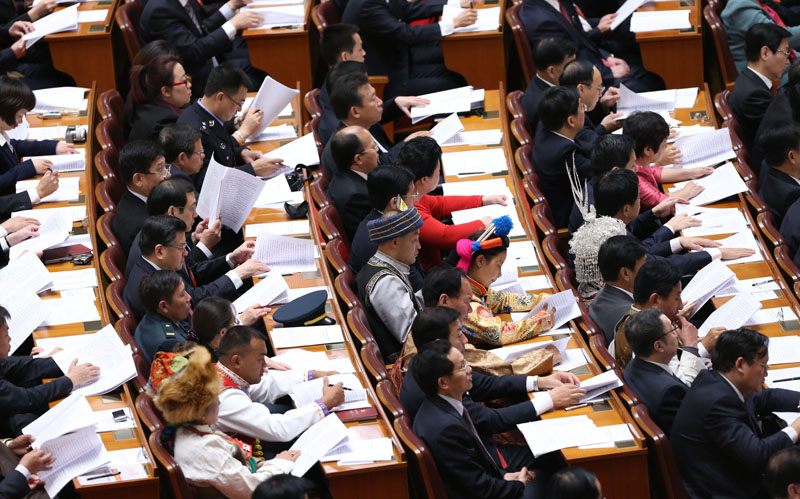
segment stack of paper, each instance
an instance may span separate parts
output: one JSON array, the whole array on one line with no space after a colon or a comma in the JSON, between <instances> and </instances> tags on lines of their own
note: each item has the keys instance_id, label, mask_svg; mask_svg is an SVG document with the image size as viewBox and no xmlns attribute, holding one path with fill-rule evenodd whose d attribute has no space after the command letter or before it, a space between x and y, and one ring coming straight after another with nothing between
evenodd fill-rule
<instances>
[{"instance_id":1,"label":"stack of paper","mask_svg":"<svg viewBox=\"0 0 800 499\"><path fill-rule=\"evenodd\" d=\"M282 124L277 126L267 127L259 134L249 136L246 141L248 143L270 141L297 138L297 133L293 125L286 124ZM265 118L263 121L266 122Z\"/></svg>"},{"instance_id":2,"label":"stack of paper","mask_svg":"<svg viewBox=\"0 0 800 499\"><path fill-rule=\"evenodd\" d=\"M75 298L62 298L44 300L43 304L47 311L47 318L42 325L49 326L83 323L101 320L95 301L94 297L90 298L79 297Z\"/></svg>"},{"instance_id":3,"label":"stack of paper","mask_svg":"<svg viewBox=\"0 0 800 499\"><path fill-rule=\"evenodd\" d=\"M108 14L109 10L107 9L99 9L95 10L89 10L79 11L77 21L79 23L100 23L104 22Z\"/></svg>"},{"instance_id":4,"label":"stack of paper","mask_svg":"<svg viewBox=\"0 0 800 499\"><path fill-rule=\"evenodd\" d=\"M745 293L734 297L712 313L701 326L698 330L698 337L704 337L712 327L724 327L728 330L738 328L745 324L756 312L762 308L762 304L751 295Z\"/></svg>"},{"instance_id":5,"label":"stack of paper","mask_svg":"<svg viewBox=\"0 0 800 499\"><path fill-rule=\"evenodd\" d=\"M635 12L631 15L630 31L634 33L679 29L690 29L692 26L689 17L690 9L682 10Z\"/></svg>"},{"instance_id":6,"label":"stack of paper","mask_svg":"<svg viewBox=\"0 0 800 499\"><path fill-rule=\"evenodd\" d=\"M329 359L325 352L317 351L310 351L297 348L288 350L272 358L275 361L289 365L292 370L305 371L313 370L332 371L336 371L340 373L351 373L355 372L354 366L348 357L333 359Z\"/></svg>"},{"instance_id":7,"label":"stack of paper","mask_svg":"<svg viewBox=\"0 0 800 499\"><path fill-rule=\"evenodd\" d=\"M519 218L514 203L510 203L506 206L496 204L483 206L469 209L455 211L451 213L453 224L459 224L471 222L486 217L493 219L503 216L509 216L514 225L508 235L510 237L522 237L526 235L524 228Z\"/></svg>"},{"instance_id":8,"label":"stack of paper","mask_svg":"<svg viewBox=\"0 0 800 499\"><path fill-rule=\"evenodd\" d=\"M768 364L771 365L792 363L796 363L798 358L800 358L800 336L791 335L793 336L787 336L771 337L769 340L769 355Z\"/></svg>"},{"instance_id":9,"label":"stack of paper","mask_svg":"<svg viewBox=\"0 0 800 499\"><path fill-rule=\"evenodd\" d=\"M255 203L254 207L259 208L280 204L294 199L294 195L289 185L285 175L277 175L263 182L264 186L259 195ZM300 195L302 198L302 191Z\"/></svg>"},{"instance_id":10,"label":"stack of paper","mask_svg":"<svg viewBox=\"0 0 800 499\"><path fill-rule=\"evenodd\" d=\"M262 232L268 232L272 234L283 235L302 235L310 233L310 224L308 220L295 220L297 221L275 222L267 223L249 224L245 226L245 238L256 238Z\"/></svg>"},{"instance_id":11,"label":"stack of paper","mask_svg":"<svg viewBox=\"0 0 800 499\"><path fill-rule=\"evenodd\" d=\"M735 158L736 154L733 148L730 136L730 132L727 128L723 128L710 132L678 137L674 143L675 147L679 149L684 156L680 168L691 168L705 166L711 166Z\"/></svg>"},{"instance_id":12,"label":"stack of paper","mask_svg":"<svg viewBox=\"0 0 800 499\"><path fill-rule=\"evenodd\" d=\"M697 302L692 315L697 312L700 308L720 290L732 285L736 278L734 273L722 261L718 260L707 265L695 274L695 275L681 293L681 300L688 304L693 302Z\"/></svg>"},{"instance_id":13,"label":"stack of paper","mask_svg":"<svg viewBox=\"0 0 800 499\"><path fill-rule=\"evenodd\" d=\"M237 313L241 313L250 306L255 305L266 306L284 301L288 295L288 285L281 275L276 272L270 272L267 276L243 294L232 303Z\"/></svg>"},{"instance_id":14,"label":"stack of paper","mask_svg":"<svg viewBox=\"0 0 800 499\"><path fill-rule=\"evenodd\" d=\"M535 458L547 453L567 448L602 443L607 441L608 435L595 425L593 421L585 415L578 416L557 418L529 422L517 425Z\"/></svg>"},{"instance_id":15,"label":"stack of paper","mask_svg":"<svg viewBox=\"0 0 800 499\"><path fill-rule=\"evenodd\" d=\"M23 157L23 161L27 160L40 159L48 160L52 162L50 169L56 171L62 172L85 171L85 150L81 149L79 154L62 154L39 156Z\"/></svg>"},{"instance_id":16,"label":"stack of paper","mask_svg":"<svg viewBox=\"0 0 800 499\"><path fill-rule=\"evenodd\" d=\"M673 143L679 137L687 137L687 136L700 134L712 132L716 130L713 126L706 126L697 124L699 125L687 126L680 126L676 129L678 133L676 137L672 137L668 138L668 143Z\"/></svg>"},{"instance_id":17,"label":"stack of paper","mask_svg":"<svg viewBox=\"0 0 800 499\"><path fill-rule=\"evenodd\" d=\"M507 252L506 258L504 265L509 264L515 268L526 267L537 267L540 265L535 251L534 243L531 241L518 241L510 243Z\"/></svg>"},{"instance_id":18,"label":"stack of paper","mask_svg":"<svg viewBox=\"0 0 800 499\"><path fill-rule=\"evenodd\" d=\"M750 319L742 326L750 326L788 321L795 321L799 319L790 307L786 306L760 310L751 316Z\"/></svg>"},{"instance_id":19,"label":"stack of paper","mask_svg":"<svg viewBox=\"0 0 800 499\"><path fill-rule=\"evenodd\" d=\"M705 190L693 198L689 200L690 204L696 206L706 205L748 190L747 186L742 179L735 167L731 163L727 163L719 167L709 176L692 181L698 185L703 186ZM670 189L670 193L682 188L689 182L676 183L674 187ZM706 136L712 134L703 134Z\"/></svg>"},{"instance_id":20,"label":"stack of paper","mask_svg":"<svg viewBox=\"0 0 800 499\"><path fill-rule=\"evenodd\" d=\"M454 89L427 94L418 96L430 100L430 103L424 106L415 106L410 109L412 123L416 123L429 117L440 114L447 114L463 112L470 112L472 105L472 97L473 89L470 85Z\"/></svg>"},{"instance_id":21,"label":"stack of paper","mask_svg":"<svg viewBox=\"0 0 800 499\"><path fill-rule=\"evenodd\" d=\"M35 210L24 210L11 213L12 217L17 216L22 217L37 218L39 214L43 213L48 214L55 212L60 212L64 213L74 222L80 222L87 218L87 209L85 205L79 206L72 206L53 208L38 208Z\"/></svg>"},{"instance_id":22,"label":"stack of paper","mask_svg":"<svg viewBox=\"0 0 800 499\"><path fill-rule=\"evenodd\" d=\"M344 403L330 410L334 411L342 411L365 408L371 407L366 390L361 384L358 378L353 373L332 375L327 377L329 384L343 383L345 398ZM316 379L294 385L291 389L290 395L297 408L313 402L322 398L324 378L318 378Z\"/></svg>"},{"instance_id":23,"label":"stack of paper","mask_svg":"<svg viewBox=\"0 0 800 499\"><path fill-rule=\"evenodd\" d=\"M500 27L500 23L501 7L492 7L490 8L477 9L477 21L472 25L463 27L455 28L454 33L486 31L497 31ZM456 7L449 5L444 5L442 13L442 19L451 21L465 10L460 7Z\"/></svg>"},{"instance_id":24,"label":"stack of paper","mask_svg":"<svg viewBox=\"0 0 800 499\"><path fill-rule=\"evenodd\" d=\"M441 147L449 140L465 128L459 119L457 114L453 113L445 119L440 121L438 124L431 129L432 136Z\"/></svg>"},{"instance_id":25,"label":"stack of paper","mask_svg":"<svg viewBox=\"0 0 800 499\"><path fill-rule=\"evenodd\" d=\"M292 5L303 4L305 0L253 0L249 5L252 7L266 5Z\"/></svg>"},{"instance_id":26,"label":"stack of paper","mask_svg":"<svg viewBox=\"0 0 800 499\"><path fill-rule=\"evenodd\" d=\"M611 24L610 26L611 30L614 30L636 11L639 7L649 0L626 0L622 6L616 11L617 16Z\"/></svg>"},{"instance_id":27,"label":"stack of paper","mask_svg":"<svg viewBox=\"0 0 800 499\"><path fill-rule=\"evenodd\" d=\"M748 248L754 250L754 254L750 256L740 258L733 260L727 260L723 262L727 265L756 262L763 261L763 256L754 237L752 232L747 231L743 231L723 239L716 241L722 244L722 247L731 248Z\"/></svg>"},{"instance_id":28,"label":"stack of paper","mask_svg":"<svg viewBox=\"0 0 800 499\"><path fill-rule=\"evenodd\" d=\"M30 292L37 294L48 289L52 288L55 274L51 274L43 263L35 254L29 252L12 261L5 267L0 269L0 289ZM93 273L95 269L90 269Z\"/></svg>"},{"instance_id":29,"label":"stack of paper","mask_svg":"<svg viewBox=\"0 0 800 499\"><path fill-rule=\"evenodd\" d=\"M26 41L26 48L28 48L45 36L50 34L67 31L76 31L78 28L78 5L74 5L52 13L33 22L34 31L25 34L21 38ZM62 105L61 108L66 107Z\"/></svg>"},{"instance_id":30,"label":"stack of paper","mask_svg":"<svg viewBox=\"0 0 800 499\"><path fill-rule=\"evenodd\" d=\"M270 336L274 346L277 349L289 348L323 344L342 343L344 340L342 329L340 325L329 325L325 326L288 327L280 328L275 328L270 331Z\"/></svg>"},{"instance_id":31,"label":"stack of paper","mask_svg":"<svg viewBox=\"0 0 800 499\"><path fill-rule=\"evenodd\" d=\"M766 385L771 388L782 388L800 391L798 387L800 387L800 367L792 367L794 368L774 369L770 369L765 380Z\"/></svg>"},{"instance_id":32,"label":"stack of paper","mask_svg":"<svg viewBox=\"0 0 800 499\"><path fill-rule=\"evenodd\" d=\"M251 8L262 16L263 22L257 29L269 29L275 27L295 26L302 27L305 23L305 10L304 5L298 5L278 6L262 8Z\"/></svg>"},{"instance_id":33,"label":"stack of paper","mask_svg":"<svg viewBox=\"0 0 800 499\"><path fill-rule=\"evenodd\" d=\"M328 294L328 299L332 299L333 297L330 290L327 286L311 286L313 287L293 288L289 289L288 294L287 302L288 302L312 292L319 291L326 291Z\"/></svg>"},{"instance_id":34,"label":"stack of paper","mask_svg":"<svg viewBox=\"0 0 800 499\"><path fill-rule=\"evenodd\" d=\"M692 216L702 221L702 225L698 227L690 227L683 230L682 235L689 237L702 236L718 234L734 233L747 230L748 224L743 214L738 209L719 209L704 211Z\"/></svg>"},{"instance_id":35,"label":"stack of paper","mask_svg":"<svg viewBox=\"0 0 800 499\"><path fill-rule=\"evenodd\" d=\"M581 311L575 296L571 290L567 290L562 292L551 295L537 304L525 317L526 319L532 317L547 306L547 310L555 310L554 318L553 329L559 328L571 320L581 316Z\"/></svg>"},{"instance_id":36,"label":"stack of paper","mask_svg":"<svg viewBox=\"0 0 800 499\"><path fill-rule=\"evenodd\" d=\"M90 89L79 87L56 87L47 89L35 90L33 91L36 98L36 104L31 113L42 113L42 112L68 109L72 110L81 108L81 104L84 98L85 93Z\"/></svg>"},{"instance_id":37,"label":"stack of paper","mask_svg":"<svg viewBox=\"0 0 800 499\"><path fill-rule=\"evenodd\" d=\"M553 285L551 284L547 275L536 275L534 276L528 276L520 277L519 280L520 285L524 291L545 290L552 289Z\"/></svg>"},{"instance_id":38,"label":"stack of paper","mask_svg":"<svg viewBox=\"0 0 800 499\"><path fill-rule=\"evenodd\" d=\"M589 364L588 355L582 348L576 348L574 349L567 349L562 355L562 359L560 363L554 365L554 369L561 371L570 371L578 367Z\"/></svg>"},{"instance_id":39,"label":"stack of paper","mask_svg":"<svg viewBox=\"0 0 800 499\"><path fill-rule=\"evenodd\" d=\"M255 131L251 136L259 136L278 115L285 106L290 104L293 99L297 96L299 90L290 88L285 86L268 76L263 81L255 98L247 110L248 115L257 109L262 111L263 115L258 128ZM296 9L296 7L286 7L290 9ZM286 126L294 130L290 125L284 125ZM300 6L301 13L304 9Z\"/></svg>"},{"instance_id":40,"label":"stack of paper","mask_svg":"<svg viewBox=\"0 0 800 499\"><path fill-rule=\"evenodd\" d=\"M394 458L392 441L389 437L384 437L364 440L353 438L350 432L347 437L339 444L319 460L322 462L327 462L336 461L338 466L371 463L378 461L390 461Z\"/></svg>"},{"instance_id":41,"label":"stack of paper","mask_svg":"<svg viewBox=\"0 0 800 499\"><path fill-rule=\"evenodd\" d=\"M51 202L78 201L80 197L80 177L63 177L59 179L59 184L57 190L53 193L43 198L41 202ZM39 179L19 181L16 184L16 192L28 191L36 188L40 181Z\"/></svg>"},{"instance_id":42,"label":"stack of paper","mask_svg":"<svg viewBox=\"0 0 800 499\"><path fill-rule=\"evenodd\" d=\"M240 230L264 188L263 181L241 170L226 167L217 162L212 154L197 203L197 212L202 217L209 217L209 224L213 224L219 218L222 224L236 232Z\"/></svg>"},{"instance_id":43,"label":"stack of paper","mask_svg":"<svg viewBox=\"0 0 800 499\"><path fill-rule=\"evenodd\" d=\"M15 352L34 330L42 324L47 318L48 310L43 306L43 302L34 292L19 290L13 293L8 293L3 297L1 305L6 309L10 316L10 318L7 323L9 329L10 343L10 353Z\"/></svg>"},{"instance_id":44,"label":"stack of paper","mask_svg":"<svg viewBox=\"0 0 800 499\"><path fill-rule=\"evenodd\" d=\"M716 296L727 296L745 293L750 294L757 300L762 301L776 298L780 296L780 288L773 278L754 278L750 279L738 280L731 285L717 292Z\"/></svg>"},{"instance_id":45,"label":"stack of paper","mask_svg":"<svg viewBox=\"0 0 800 499\"><path fill-rule=\"evenodd\" d=\"M338 445L348 434L347 428L335 414L331 414L309 428L295 442L289 450L301 450L300 456L296 461L291 474L299 477L304 475L310 468L332 449Z\"/></svg>"},{"instance_id":46,"label":"stack of paper","mask_svg":"<svg viewBox=\"0 0 800 499\"><path fill-rule=\"evenodd\" d=\"M283 164L292 169L301 164L308 166L319 164L320 161L319 154L313 134L309 133L291 142L269 152L264 156L268 158L278 158L283 160Z\"/></svg>"},{"instance_id":47,"label":"stack of paper","mask_svg":"<svg viewBox=\"0 0 800 499\"><path fill-rule=\"evenodd\" d=\"M619 88L620 98L617 104L617 111L626 115L636 111L656 111L661 110L669 112L673 111L675 107L675 99L674 95L650 97L639 94L629 89L622 83Z\"/></svg>"},{"instance_id":48,"label":"stack of paper","mask_svg":"<svg viewBox=\"0 0 800 499\"><path fill-rule=\"evenodd\" d=\"M26 251L34 253L50 248L67 239L72 228L72 220L63 212L52 212L42 217L36 216L41 222L38 232L38 236L30 238L11 247L9 254L11 260L18 258L22 253Z\"/></svg>"},{"instance_id":49,"label":"stack of paper","mask_svg":"<svg viewBox=\"0 0 800 499\"><path fill-rule=\"evenodd\" d=\"M305 272L317 270L314 254L314 240L289 237L271 234L267 232L261 232L257 238L253 258L270 265L271 273L282 274L290 274L298 272Z\"/></svg>"},{"instance_id":50,"label":"stack of paper","mask_svg":"<svg viewBox=\"0 0 800 499\"><path fill-rule=\"evenodd\" d=\"M443 147L465 145L475 146L486 145L500 145L502 140L502 130L496 129L486 130L462 131L457 133L445 142L439 144Z\"/></svg>"},{"instance_id":51,"label":"stack of paper","mask_svg":"<svg viewBox=\"0 0 800 499\"><path fill-rule=\"evenodd\" d=\"M442 153L442 164L444 169L445 175L462 177L504 172L508 170L505 153L503 148L492 148L487 149Z\"/></svg>"},{"instance_id":52,"label":"stack of paper","mask_svg":"<svg viewBox=\"0 0 800 499\"><path fill-rule=\"evenodd\" d=\"M594 400L604 394L611 390L622 386L623 384L616 374L613 370L609 370L600 374L584 380L580 382L580 387L586 389L587 391L586 395L582 398L580 402L583 403Z\"/></svg>"}]
</instances>

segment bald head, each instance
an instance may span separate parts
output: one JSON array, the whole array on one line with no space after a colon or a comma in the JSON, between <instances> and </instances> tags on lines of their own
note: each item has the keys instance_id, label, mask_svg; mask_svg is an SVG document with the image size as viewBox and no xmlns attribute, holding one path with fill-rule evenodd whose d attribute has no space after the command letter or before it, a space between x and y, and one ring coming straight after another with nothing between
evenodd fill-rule
<instances>
[{"instance_id":1,"label":"bald head","mask_svg":"<svg viewBox=\"0 0 800 499\"><path fill-rule=\"evenodd\" d=\"M341 171L352 170L367 174L378 166L378 149L370 133L364 128L360 126L348 126L338 131L333 138L331 145L331 152L335 163Z\"/></svg>"}]
</instances>

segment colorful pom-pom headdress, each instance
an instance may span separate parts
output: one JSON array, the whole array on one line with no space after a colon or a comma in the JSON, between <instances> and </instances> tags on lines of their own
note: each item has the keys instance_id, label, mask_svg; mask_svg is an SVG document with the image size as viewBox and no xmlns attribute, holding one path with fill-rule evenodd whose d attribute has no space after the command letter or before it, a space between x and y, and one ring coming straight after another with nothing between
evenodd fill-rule
<instances>
[{"instance_id":1,"label":"colorful pom-pom headdress","mask_svg":"<svg viewBox=\"0 0 800 499\"><path fill-rule=\"evenodd\" d=\"M473 254L478 251L501 247L508 247L508 235L513 227L513 223L510 217L506 215L495 219L475 241L468 239L462 239L457 242L456 251L460 258L457 267L466 273L471 263Z\"/></svg>"}]
</instances>

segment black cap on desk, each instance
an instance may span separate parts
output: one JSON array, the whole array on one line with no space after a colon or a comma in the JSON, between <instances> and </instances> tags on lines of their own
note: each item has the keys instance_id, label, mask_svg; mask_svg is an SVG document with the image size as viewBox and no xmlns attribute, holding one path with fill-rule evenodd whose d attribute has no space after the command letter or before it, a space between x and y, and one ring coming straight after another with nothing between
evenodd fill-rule
<instances>
[{"instance_id":1,"label":"black cap on desk","mask_svg":"<svg viewBox=\"0 0 800 499\"><path fill-rule=\"evenodd\" d=\"M327 316L325 309L328 296L328 292L324 290L320 290L309 293L287 303L278 309L273 315L273 319L287 327L318 326L335 324L335 320Z\"/></svg>"}]
</instances>

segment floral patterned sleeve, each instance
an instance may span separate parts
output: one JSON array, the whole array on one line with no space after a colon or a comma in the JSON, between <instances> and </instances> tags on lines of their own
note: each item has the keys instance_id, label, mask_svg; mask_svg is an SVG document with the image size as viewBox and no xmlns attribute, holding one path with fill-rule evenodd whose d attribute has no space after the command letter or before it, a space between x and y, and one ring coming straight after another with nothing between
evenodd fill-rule
<instances>
[{"instance_id":1,"label":"floral patterned sleeve","mask_svg":"<svg viewBox=\"0 0 800 499\"><path fill-rule=\"evenodd\" d=\"M521 312L528 311L535 307L539 302L550 295L546 293L536 294L525 293L521 294L502 291L496 291L489 288L486 300L487 307L491 309L494 313L502 313Z\"/></svg>"},{"instance_id":2,"label":"floral patterned sleeve","mask_svg":"<svg viewBox=\"0 0 800 499\"><path fill-rule=\"evenodd\" d=\"M532 338L551 328L552 324L551 316L546 312L540 312L531 318L514 322L505 322L488 308L474 300L471 304L471 310L463 325L471 343L478 344L488 344L494 346L500 346L514 343ZM516 309L522 311L532 308L532 303L525 308Z\"/></svg>"}]
</instances>

